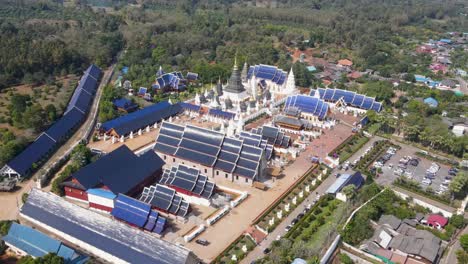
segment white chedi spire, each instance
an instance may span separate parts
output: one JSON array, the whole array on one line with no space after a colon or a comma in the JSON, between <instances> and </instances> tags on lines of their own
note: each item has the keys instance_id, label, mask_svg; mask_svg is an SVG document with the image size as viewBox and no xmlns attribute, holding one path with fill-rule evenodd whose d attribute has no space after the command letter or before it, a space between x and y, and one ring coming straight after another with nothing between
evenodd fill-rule
<instances>
[{"instance_id":1,"label":"white chedi spire","mask_svg":"<svg viewBox=\"0 0 468 264\"><path fill-rule=\"evenodd\" d=\"M197 105L201 105L200 95L199 95L197 91L195 98L195 102Z\"/></svg>"},{"instance_id":2,"label":"white chedi spire","mask_svg":"<svg viewBox=\"0 0 468 264\"><path fill-rule=\"evenodd\" d=\"M172 105L173 104L171 99L169 97L168 102L168 103Z\"/></svg>"},{"instance_id":3,"label":"white chedi spire","mask_svg":"<svg viewBox=\"0 0 468 264\"><path fill-rule=\"evenodd\" d=\"M255 79L255 77L253 77L251 84L251 94L256 100L257 92L257 83Z\"/></svg>"},{"instance_id":4,"label":"white chedi spire","mask_svg":"<svg viewBox=\"0 0 468 264\"><path fill-rule=\"evenodd\" d=\"M237 123L237 131L240 133L243 129L245 123L244 122L242 117L240 117Z\"/></svg>"},{"instance_id":5,"label":"white chedi spire","mask_svg":"<svg viewBox=\"0 0 468 264\"><path fill-rule=\"evenodd\" d=\"M285 91L287 93L295 93L296 91L295 79L292 67L291 66L290 72L289 72L286 84Z\"/></svg>"},{"instance_id":6,"label":"white chedi spire","mask_svg":"<svg viewBox=\"0 0 468 264\"><path fill-rule=\"evenodd\" d=\"M209 97L208 96L208 92L206 88L204 94L205 98Z\"/></svg>"}]
</instances>

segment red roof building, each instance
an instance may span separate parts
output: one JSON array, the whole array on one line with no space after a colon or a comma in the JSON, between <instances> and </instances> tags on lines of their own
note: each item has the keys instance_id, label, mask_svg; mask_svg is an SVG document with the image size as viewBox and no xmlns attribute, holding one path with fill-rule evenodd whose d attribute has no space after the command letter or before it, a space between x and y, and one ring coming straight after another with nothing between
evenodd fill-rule
<instances>
[{"instance_id":1,"label":"red roof building","mask_svg":"<svg viewBox=\"0 0 468 264\"><path fill-rule=\"evenodd\" d=\"M349 67L353 65L353 62L350 60L346 59L342 59L338 61L338 65L343 66Z\"/></svg>"},{"instance_id":2,"label":"red roof building","mask_svg":"<svg viewBox=\"0 0 468 264\"><path fill-rule=\"evenodd\" d=\"M433 214L428 217L427 224L433 227L435 227L439 229L444 228L448 223L448 219L440 215L434 214Z\"/></svg>"}]
</instances>

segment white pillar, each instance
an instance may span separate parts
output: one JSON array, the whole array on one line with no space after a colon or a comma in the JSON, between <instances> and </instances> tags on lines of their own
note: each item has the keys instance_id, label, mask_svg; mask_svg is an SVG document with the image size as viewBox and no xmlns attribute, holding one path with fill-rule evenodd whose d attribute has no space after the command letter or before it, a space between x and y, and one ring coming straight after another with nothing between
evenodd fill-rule
<instances>
[{"instance_id":1,"label":"white pillar","mask_svg":"<svg viewBox=\"0 0 468 264\"><path fill-rule=\"evenodd\" d=\"M147 126L146 128L146 132L150 132L150 126Z\"/></svg>"},{"instance_id":2,"label":"white pillar","mask_svg":"<svg viewBox=\"0 0 468 264\"><path fill-rule=\"evenodd\" d=\"M122 144L125 140L124 136L122 135L120 138L120 142L122 142Z\"/></svg>"},{"instance_id":3,"label":"white pillar","mask_svg":"<svg viewBox=\"0 0 468 264\"><path fill-rule=\"evenodd\" d=\"M130 132L130 137L129 135L130 139L132 139L134 138L134 133L132 132L134 131Z\"/></svg>"},{"instance_id":4,"label":"white pillar","mask_svg":"<svg viewBox=\"0 0 468 264\"><path fill-rule=\"evenodd\" d=\"M138 135L141 136L142 134L142 129L139 129L138 131Z\"/></svg>"}]
</instances>

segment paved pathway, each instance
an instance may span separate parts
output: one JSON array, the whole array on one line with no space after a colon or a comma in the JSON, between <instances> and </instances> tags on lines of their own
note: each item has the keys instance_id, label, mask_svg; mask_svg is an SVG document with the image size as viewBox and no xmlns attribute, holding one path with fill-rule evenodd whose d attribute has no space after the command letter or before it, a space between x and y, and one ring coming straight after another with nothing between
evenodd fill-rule
<instances>
[{"instance_id":1,"label":"paved pathway","mask_svg":"<svg viewBox=\"0 0 468 264\"><path fill-rule=\"evenodd\" d=\"M313 201L317 197L317 193L322 196L331 185L332 185L336 178L332 175L331 175L321 183L314 192L311 192L307 198L295 209L292 212L288 217L284 218L282 222L277 226L273 232L269 233L267 237L252 251L240 262L243 263L248 264L255 260L263 257L263 249L270 247L271 243L279 236L283 236L287 233L285 230L286 226L290 224L293 219L300 213L304 211L305 207Z\"/></svg>"},{"instance_id":2,"label":"paved pathway","mask_svg":"<svg viewBox=\"0 0 468 264\"><path fill-rule=\"evenodd\" d=\"M442 264L452 264L457 263L457 261L456 252L461 249L462 249L460 244L459 239L461 235L468 234L468 225L463 231L459 233L459 234L455 239L455 240L454 244L450 247L448 249L448 253L444 255L444 256L440 262Z\"/></svg>"}]
</instances>

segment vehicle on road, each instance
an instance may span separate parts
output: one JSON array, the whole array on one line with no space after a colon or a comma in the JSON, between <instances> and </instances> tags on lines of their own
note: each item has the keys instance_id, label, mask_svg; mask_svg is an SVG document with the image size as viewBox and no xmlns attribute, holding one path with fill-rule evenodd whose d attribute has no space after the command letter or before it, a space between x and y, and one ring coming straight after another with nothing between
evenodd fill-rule
<instances>
[{"instance_id":1,"label":"vehicle on road","mask_svg":"<svg viewBox=\"0 0 468 264\"><path fill-rule=\"evenodd\" d=\"M264 254L268 254L271 250L269 248L265 248L263 251Z\"/></svg>"},{"instance_id":2,"label":"vehicle on road","mask_svg":"<svg viewBox=\"0 0 468 264\"><path fill-rule=\"evenodd\" d=\"M292 227L292 225L289 225L285 227L285 231L288 232Z\"/></svg>"},{"instance_id":3,"label":"vehicle on road","mask_svg":"<svg viewBox=\"0 0 468 264\"><path fill-rule=\"evenodd\" d=\"M205 246L209 245L209 242L205 239L197 239L195 242L198 244Z\"/></svg>"},{"instance_id":4,"label":"vehicle on road","mask_svg":"<svg viewBox=\"0 0 468 264\"><path fill-rule=\"evenodd\" d=\"M281 239L281 235L278 235L275 240L278 241Z\"/></svg>"}]
</instances>

